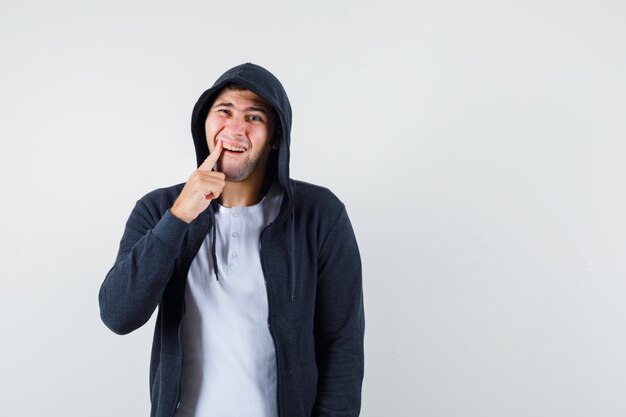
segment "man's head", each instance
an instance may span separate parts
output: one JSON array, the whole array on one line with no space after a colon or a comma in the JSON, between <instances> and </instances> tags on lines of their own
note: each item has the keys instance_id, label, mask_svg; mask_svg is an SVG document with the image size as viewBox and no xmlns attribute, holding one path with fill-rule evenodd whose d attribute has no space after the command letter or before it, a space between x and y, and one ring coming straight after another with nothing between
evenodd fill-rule
<instances>
[{"instance_id":1,"label":"man's head","mask_svg":"<svg viewBox=\"0 0 626 417\"><path fill-rule=\"evenodd\" d=\"M271 125L268 129L272 138L272 147L277 147L269 152L265 170L260 170L266 173L264 179L273 179L290 194L292 189L289 181L290 139L292 112L288 97L280 81L270 72L261 66L251 63L244 63L228 70L219 77L212 86L201 94L194 106L191 119L191 129L196 155L197 166L201 165L213 149L218 136L215 125L209 125L211 131L207 131L207 118L214 117L210 113L219 102L218 96L225 94L236 84L235 91L248 91L257 95L252 97L256 104L261 104L270 109L268 121ZM255 169L239 170L239 174L231 171L232 179L245 177L245 171L256 172L254 165L244 164ZM228 168L227 154L219 159L218 168L222 165ZM250 152L245 156L250 158L250 163L254 164L254 155ZM229 155L231 163L237 155ZM261 165L262 160L256 164L257 168Z\"/></svg>"},{"instance_id":2,"label":"man's head","mask_svg":"<svg viewBox=\"0 0 626 417\"><path fill-rule=\"evenodd\" d=\"M216 169L224 173L227 181L236 182L241 182L253 177L265 176L268 158L272 149L278 148L274 140L276 128L276 119L274 110L258 96L249 90L236 84L228 84L219 93L209 109L205 123L205 131L207 144L211 152L219 140L223 145L223 151L216 165Z\"/></svg>"}]
</instances>

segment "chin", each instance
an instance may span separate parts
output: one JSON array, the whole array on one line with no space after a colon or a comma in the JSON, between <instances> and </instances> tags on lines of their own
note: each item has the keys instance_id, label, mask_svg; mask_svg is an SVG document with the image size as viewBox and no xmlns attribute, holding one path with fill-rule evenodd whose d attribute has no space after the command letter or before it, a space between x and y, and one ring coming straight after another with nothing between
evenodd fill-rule
<instances>
[{"instance_id":1,"label":"chin","mask_svg":"<svg viewBox=\"0 0 626 417\"><path fill-rule=\"evenodd\" d=\"M220 171L223 172L225 176L225 180L231 182L242 182L248 180L251 176L252 172L239 170L229 170L228 169Z\"/></svg>"}]
</instances>

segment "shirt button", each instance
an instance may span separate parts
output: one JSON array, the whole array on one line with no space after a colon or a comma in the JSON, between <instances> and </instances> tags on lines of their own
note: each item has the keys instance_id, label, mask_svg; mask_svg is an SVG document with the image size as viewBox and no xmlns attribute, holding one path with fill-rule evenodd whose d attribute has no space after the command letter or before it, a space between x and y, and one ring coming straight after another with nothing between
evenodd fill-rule
<instances>
[{"instance_id":1,"label":"shirt button","mask_svg":"<svg viewBox=\"0 0 626 417\"><path fill-rule=\"evenodd\" d=\"M231 215L234 217L239 217L239 213L237 212L235 212Z\"/></svg>"},{"instance_id":2,"label":"shirt button","mask_svg":"<svg viewBox=\"0 0 626 417\"><path fill-rule=\"evenodd\" d=\"M239 233L237 232L233 232L232 235L233 238L237 238L239 237Z\"/></svg>"},{"instance_id":3,"label":"shirt button","mask_svg":"<svg viewBox=\"0 0 626 417\"><path fill-rule=\"evenodd\" d=\"M237 260L238 256L237 258L237 254L232 254L231 257L232 260Z\"/></svg>"}]
</instances>

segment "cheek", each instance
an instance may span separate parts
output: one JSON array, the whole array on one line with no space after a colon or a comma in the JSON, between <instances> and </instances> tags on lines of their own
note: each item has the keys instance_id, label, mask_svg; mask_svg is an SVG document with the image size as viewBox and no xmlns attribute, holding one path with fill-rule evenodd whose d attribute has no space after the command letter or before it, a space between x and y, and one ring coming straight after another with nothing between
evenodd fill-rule
<instances>
[{"instance_id":1,"label":"cheek","mask_svg":"<svg viewBox=\"0 0 626 417\"><path fill-rule=\"evenodd\" d=\"M256 147L261 148L265 148L265 147L270 145L270 138L271 140L270 132L268 129L264 128L258 128L258 129L254 131L254 135L256 146Z\"/></svg>"},{"instance_id":2,"label":"cheek","mask_svg":"<svg viewBox=\"0 0 626 417\"><path fill-rule=\"evenodd\" d=\"M222 127L216 122L212 121L208 121L205 125L205 134L207 141L211 144L213 144L214 140L215 137Z\"/></svg>"}]
</instances>

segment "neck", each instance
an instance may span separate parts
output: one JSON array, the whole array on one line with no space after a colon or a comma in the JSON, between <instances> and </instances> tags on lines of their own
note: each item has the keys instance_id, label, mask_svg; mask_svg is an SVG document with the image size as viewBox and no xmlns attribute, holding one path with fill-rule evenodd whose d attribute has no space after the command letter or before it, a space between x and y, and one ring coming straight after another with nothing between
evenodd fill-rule
<instances>
[{"instance_id":1,"label":"neck","mask_svg":"<svg viewBox=\"0 0 626 417\"><path fill-rule=\"evenodd\" d=\"M236 206L251 206L259 203L271 185L271 178L268 176L262 175L264 176L253 176L244 181L238 182L233 182L227 181L219 198L219 202L222 206L230 208Z\"/></svg>"}]
</instances>

